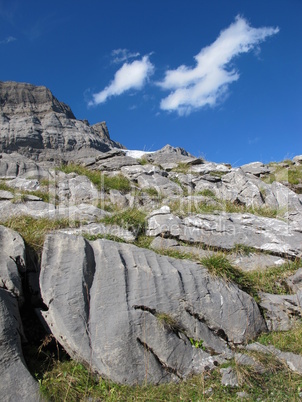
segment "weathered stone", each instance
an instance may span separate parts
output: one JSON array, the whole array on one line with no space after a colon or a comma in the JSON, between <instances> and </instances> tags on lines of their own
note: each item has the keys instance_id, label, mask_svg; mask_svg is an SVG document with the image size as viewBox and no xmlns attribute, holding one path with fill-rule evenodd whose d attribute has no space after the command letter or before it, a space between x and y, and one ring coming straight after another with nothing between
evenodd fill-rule
<instances>
[{"instance_id":1,"label":"weathered stone","mask_svg":"<svg viewBox=\"0 0 302 402\"><path fill-rule=\"evenodd\" d=\"M0 200L10 200L14 199L14 195L10 192L5 190L0 190Z\"/></svg>"},{"instance_id":2,"label":"weathered stone","mask_svg":"<svg viewBox=\"0 0 302 402\"><path fill-rule=\"evenodd\" d=\"M302 290L302 268L299 268L294 275L292 275L286 278L285 280L288 286L292 291L292 292L296 293L300 290Z\"/></svg>"},{"instance_id":3,"label":"weathered stone","mask_svg":"<svg viewBox=\"0 0 302 402\"><path fill-rule=\"evenodd\" d=\"M39 179L44 177L48 177L48 170L39 165L30 159L24 156L17 153L18 152L14 152L10 154L2 153L0 160L0 179L15 179L17 176L27 178L32 178Z\"/></svg>"},{"instance_id":4,"label":"weathered stone","mask_svg":"<svg viewBox=\"0 0 302 402\"><path fill-rule=\"evenodd\" d=\"M298 155L296 156L291 160L296 164L298 165L302 164L302 155Z\"/></svg>"},{"instance_id":5,"label":"weathered stone","mask_svg":"<svg viewBox=\"0 0 302 402\"><path fill-rule=\"evenodd\" d=\"M194 215L181 219L169 213L156 213L149 216L148 220L147 235L152 236L157 236L159 235L176 237L187 242L202 244L228 250L233 248L237 244L241 244L288 257L300 257L302 254L302 234L300 230L283 221L275 219L256 216L251 214L227 213L221 213L220 215L206 214L202 214Z\"/></svg>"},{"instance_id":6,"label":"weathered stone","mask_svg":"<svg viewBox=\"0 0 302 402\"><path fill-rule=\"evenodd\" d=\"M252 338L265 329L265 324L256 304L252 298L232 284L227 284L221 279L211 277L206 269L195 263L160 256L149 250L145 250L131 245L103 240L89 242L78 236L55 233L47 236L43 251L40 281L42 298L49 311L42 313L56 338L76 360L84 361L100 374L117 382L133 384L145 382L159 383L185 377L213 367L226 356L231 356L224 339L236 344L243 343ZM189 338L203 341L206 351L192 347ZM218 355L213 357L207 352L211 350Z\"/></svg>"},{"instance_id":7,"label":"weathered stone","mask_svg":"<svg viewBox=\"0 0 302 402\"><path fill-rule=\"evenodd\" d=\"M219 370L222 375L221 381L222 385L227 386L234 387L238 387L239 385L238 377L235 371L230 367L227 368L223 368Z\"/></svg>"},{"instance_id":8,"label":"weathered stone","mask_svg":"<svg viewBox=\"0 0 302 402\"><path fill-rule=\"evenodd\" d=\"M141 174L137 179L138 184L142 189L147 188L152 188L156 189L159 193L168 196L175 194L179 194L179 195L183 193L183 191L180 186L167 178L156 173L152 175Z\"/></svg>"},{"instance_id":9,"label":"weathered stone","mask_svg":"<svg viewBox=\"0 0 302 402\"><path fill-rule=\"evenodd\" d=\"M271 345L265 346L257 342L253 343L246 346L246 349L252 351L256 351L265 354L269 354L273 355L278 359L283 362L287 365L289 369L300 374L302 374L302 356L300 355L295 354L291 352L283 352Z\"/></svg>"},{"instance_id":10,"label":"weathered stone","mask_svg":"<svg viewBox=\"0 0 302 402\"><path fill-rule=\"evenodd\" d=\"M178 148L175 148L169 145L166 145L161 149L155 152L150 153L144 155L144 158L150 162L150 163L159 164L159 165L167 163L178 163L176 164L190 162L194 160L196 160L197 159L182 148L176 147Z\"/></svg>"},{"instance_id":11,"label":"weathered stone","mask_svg":"<svg viewBox=\"0 0 302 402\"><path fill-rule=\"evenodd\" d=\"M267 326L270 331L286 331L291 329L301 318L301 307L297 295L282 295L270 294L262 292L258 292L261 299L259 304L266 311L265 316Z\"/></svg>"},{"instance_id":12,"label":"weathered stone","mask_svg":"<svg viewBox=\"0 0 302 402\"><path fill-rule=\"evenodd\" d=\"M92 150L103 153L113 147L119 148L120 144L110 140L104 122L99 126L91 127L87 121L77 120L69 107L55 98L47 88L32 86L34 85L12 82L0 82L0 108L1 118L0 123L1 127L0 148L6 152L17 151L28 157L38 159L53 159L58 160L68 157L68 152L73 152L72 157L76 154L84 156L86 148L92 154Z\"/></svg>"},{"instance_id":13,"label":"weathered stone","mask_svg":"<svg viewBox=\"0 0 302 402\"><path fill-rule=\"evenodd\" d=\"M80 203L82 204L69 206L61 205L56 206L42 201L33 201L12 203L11 201L0 201L0 220L5 220L9 217L27 215L37 218L59 219L63 218L81 222L85 221L86 223L93 222L100 219L109 214L109 213L90 204Z\"/></svg>"},{"instance_id":14,"label":"weathered stone","mask_svg":"<svg viewBox=\"0 0 302 402\"><path fill-rule=\"evenodd\" d=\"M122 156L114 156L110 158L102 159L98 161L97 160L96 166L99 170L106 171L114 171L119 170L123 167L128 166L132 166L138 164L138 162L133 158L124 155Z\"/></svg>"},{"instance_id":15,"label":"weathered stone","mask_svg":"<svg viewBox=\"0 0 302 402\"><path fill-rule=\"evenodd\" d=\"M285 259L275 256L267 254L261 253L250 253L247 255L242 255L239 253L233 253L228 257L233 265L245 271L260 270L264 270L270 267L274 267L279 266L286 263Z\"/></svg>"},{"instance_id":16,"label":"weathered stone","mask_svg":"<svg viewBox=\"0 0 302 402\"><path fill-rule=\"evenodd\" d=\"M39 385L30 374L27 369L22 352L20 336L24 335L19 312L17 299L8 291L0 288L0 378L1 400L6 402L13 401L24 401L33 402L42 401L39 391Z\"/></svg>"},{"instance_id":17,"label":"weathered stone","mask_svg":"<svg viewBox=\"0 0 302 402\"><path fill-rule=\"evenodd\" d=\"M267 165L266 167L262 162L254 162L247 164L243 165L240 167L245 173L249 173L259 177L261 175L270 173L270 169Z\"/></svg>"},{"instance_id":18,"label":"weathered stone","mask_svg":"<svg viewBox=\"0 0 302 402\"><path fill-rule=\"evenodd\" d=\"M129 202L125 195L121 194L120 191L116 190L110 190L110 202L118 207L122 209L127 207L129 204Z\"/></svg>"},{"instance_id":19,"label":"weathered stone","mask_svg":"<svg viewBox=\"0 0 302 402\"><path fill-rule=\"evenodd\" d=\"M91 181L85 176L79 176L73 173L67 174L62 174L62 172L58 175L56 175L56 180L54 189L50 188L51 193L58 198L59 202L65 205L75 205L85 203L97 204L100 198L100 193Z\"/></svg>"},{"instance_id":20,"label":"weathered stone","mask_svg":"<svg viewBox=\"0 0 302 402\"><path fill-rule=\"evenodd\" d=\"M26 270L25 261L25 248L24 241L18 233L10 229L0 225L0 287L9 291L17 298L21 305L23 301L23 293L21 275L19 274L24 274Z\"/></svg>"},{"instance_id":21,"label":"weathered stone","mask_svg":"<svg viewBox=\"0 0 302 402\"><path fill-rule=\"evenodd\" d=\"M142 175L140 174L152 175L155 173L161 174L162 171L161 171L159 167L148 164L149 165L138 165L140 164L135 165L123 166L120 171L127 177L131 180L136 180L138 176Z\"/></svg>"},{"instance_id":22,"label":"weathered stone","mask_svg":"<svg viewBox=\"0 0 302 402\"><path fill-rule=\"evenodd\" d=\"M257 373L262 374L266 372L267 370L264 365L263 365L258 361L254 358L246 354L240 353L235 353L234 357L235 359L236 364L244 366L249 366L253 368Z\"/></svg>"},{"instance_id":23,"label":"weathered stone","mask_svg":"<svg viewBox=\"0 0 302 402\"><path fill-rule=\"evenodd\" d=\"M136 237L132 232L121 227L117 225L105 225L101 223L90 223L92 224L83 225L78 228L74 228L62 229L58 231L67 234L79 235L86 234L92 236L104 236L108 235L117 237L122 239L127 242L131 242L135 241Z\"/></svg>"}]
</instances>

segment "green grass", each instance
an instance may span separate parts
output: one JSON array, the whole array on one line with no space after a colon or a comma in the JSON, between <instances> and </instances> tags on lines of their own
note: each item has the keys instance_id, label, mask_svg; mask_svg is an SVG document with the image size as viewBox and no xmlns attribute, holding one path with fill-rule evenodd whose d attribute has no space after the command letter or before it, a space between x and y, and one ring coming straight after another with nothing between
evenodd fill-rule
<instances>
[{"instance_id":1,"label":"green grass","mask_svg":"<svg viewBox=\"0 0 302 402\"><path fill-rule=\"evenodd\" d=\"M248 293L254 297L257 297L257 292L253 283L248 274L233 266L228 259L223 253L218 253L210 255L209 257L200 258L200 261L203 266L207 268L210 273L215 276L220 277L227 281L230 281L236 284L239 288Z\"/></svg>"},{"instance_id":2,"label":"green grass","mask_svg":"<svg viewBox=\"0 0 302 402\"><path fill-rule=\"evenodd\" d=\"M273 172L263 177L262 180L270 184L274 182L274 181L281 182L286 182L292 185L296 185L302 182L302 166L300 165L292 165L292 163L287 167L286 167L275 163L270 165L274 170Z\"/></svg>"},{"instance_id":3,"label":"green grass","mask_svg":"<svg viewBox=\"0 0 302 402\"><path fill-rule=\"evenodd\" d=\"M157 385L138 385L130 386L117 384L95 376L82 365L73 361L56 362L50 370L46 372L40 382L42 393L51 401L57 402L66 401L88 401L90 397L92 401L127 402L142 402L217 401L239 401L237 393L244 390L249 396L245 401L268 401L275 402L300 401L299 394L302 389L302 377L291 372L270 356L263 357L260 362L268 367L267 373L259 374L249 367L240 366L230 363L236 371L240 382L239 387L226 387L221 384L221 375L218 369L175 383Z\"/></svg>"},{"instance_id":4,"label":"green grass","mask_svg":"<svg viewBox=\"0 0 302 402\"><path fill-rule=\"evenodd\" d=\"M28 191L16 189L16 188L9 187L3 180L0 180L0 190L8 191L12 193L14 196L14 200L13 198L12 202L24 202L27 200L26 195L33 195L42 199L42 201L49 203L50 201L50 197L49 193L41 190Z\"/></svg>"},{"instance_id":5,"label":"green grass","mask_svg":"<svg viewBox=\"0 0 302 402\"><path fill-rule=\"evenodd\" d=\"M17 217L12 217L5 221L0 222L0 224L18 232L23 238L26 244L34 250L40 253L43 247L44 241L46 234L54 230L60 229L68 227L74 227L78 226L79 222L72 222L67 219L62 219L52 220L45 218L35 218L28 216L15 216Z\"/></svg>"},{"instance_id":6,"label":"green grass","mask_svg":"<svg viewBox=\"0 0 302 402\"><path fill-rule=\"evenodd\" d=\"M215 199L216 203L205 201L195 201L178 199L170 202L169 205L171 212L177 215L182 216L187 216L193 214L210 214L223 211L229 213L242 213L240 214L248 213L263 217L276 218L283 214L281 210L268 207L248 207L244 205L240 205L229 201Z\"/></svg>"},{"instance_id":7,"label":"green grass","mask_svg":"<svg viewBox=\"0 0 302 402\"><path fill-rule=\"evenodd\" d=\"M201 195L207 197L215 198L216 197L214 192L212 190L205 188L207 189L204 189L201 191L197 193L197 195Z\"/></svg>"},{"instance_id":8,"label":"green grass","mask_svg":"<svg viewBox=\"0 0 302 402\"><path fill-rule=\"evenodd\" d=\"M275 331L268 333L263 334L256 340L264 345L271 345L282 351L286 352L290 352L302 355L302 322L296 324L296 326L289 331L281 331L275 332Z\"/></svg>"},{"instance_id":9,"label":"green grass","mask_svg":"<svg viewBox=\"0 0 302 402\"><path fill-rule=\"evenodd\" d=\"M106 224L117 225L122 227L133 232L137 236L145 233L145 229L146 221L145 223L146 214L138 209L132 208L127 209L113 214L114 215L104 217L101 221Z\"/></svg>"},{"instance_id":10,"label":"green grass","mask_svg":"<svg viewBox=\"0 0 302 402\"><path fill-rule=\"evenodd\" d=\"M131 192L131 184L129 180L124 176L120 174L113 176L109 176L102 173L98 171L94 171L90 170L83 166L74 164L69 164L67 165L63 165L58 169L67 174L71 173L75 173L79 175L85 175L99 190L103 190L108 193L111 189L118 190L123 193Z\"/></svg>"},{"instance_id":11,"label":"green grass","mask_svg":"<svg viewBox=\"0 0 302 402\"><path fill-rule=\"evenodd\" d=\"M286 294L290 293L285 281L286 278L296 272L298 268L302 266L301 260L297 259L298 260L292 262L290 261L280 266L275 266L271 268L264 270L249 271L247 275L254 285L255 289L258 291L275 294Z\"/></svg>"}]
</instances>

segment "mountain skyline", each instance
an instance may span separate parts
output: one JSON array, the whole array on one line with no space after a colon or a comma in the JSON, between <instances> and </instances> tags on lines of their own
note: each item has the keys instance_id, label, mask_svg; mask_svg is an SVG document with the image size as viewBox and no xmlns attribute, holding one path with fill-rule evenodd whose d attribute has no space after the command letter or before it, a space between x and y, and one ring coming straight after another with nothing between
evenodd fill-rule
<instances>
[{"instance_id":1,"label":"mountain skyline","mask_svg":"<svg viewBox=\"0 0 302 402\"><path fill-rule=\"evenodd\" d=\"M228 162L235 166L258 160L266 163L292 157L301 153L301 136L302 118L300 113L302 86L301 77L302 57L299 48L302 32L299 22L302 4L295 0L288 2L277 0L273 6L259 1L233 1L231 5L219 0L209 3L193 0L186 4L182 1L148 2L114 0L109 4L104 1L92 1L88 3L66 1L62 4L55 0L50 4L37 4L30 0L25 4L18 0L8 1L1 0L0 5L0 49L2 58L0 80L27 82L48 87L57 98L69 105L78 119L87 119L92 124L106 120L111 137L131 149L154 151L168 144L184 148L196 156L219 162Z\"/></svg>"}]
</instances>

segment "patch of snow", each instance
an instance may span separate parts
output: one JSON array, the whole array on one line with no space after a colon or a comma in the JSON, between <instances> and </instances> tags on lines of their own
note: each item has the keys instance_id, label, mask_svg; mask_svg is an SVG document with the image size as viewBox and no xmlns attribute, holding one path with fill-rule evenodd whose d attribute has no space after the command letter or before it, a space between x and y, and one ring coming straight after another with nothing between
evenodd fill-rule
<instances>
[{"instance_id":1,"label":"patch of snow","mask_svg":"<svg viewBox=\"0 0 302 402\"><path fill-rule=\"evenodd\" d=\"M154 153L156 151L148 151L132 150L125 150L126 157L127 156L137 159L140 159L143 155L148 154Z\"/></svg>"}]
</instances>

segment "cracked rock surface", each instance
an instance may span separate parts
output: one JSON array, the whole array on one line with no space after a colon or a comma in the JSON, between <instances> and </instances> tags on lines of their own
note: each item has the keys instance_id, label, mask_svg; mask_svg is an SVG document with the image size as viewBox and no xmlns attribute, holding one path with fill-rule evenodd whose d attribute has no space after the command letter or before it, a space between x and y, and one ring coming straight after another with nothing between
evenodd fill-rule
<instances>
[{"instance_id":1,"label":"cracked rock surface","mask_svg":"<svg viewBox=\"0 0 302 402\"><path fill-rule=\"evenodd\" d=\"M160 383L186 377L192 374L201 372L207 367L212 367L231 353L225 341L237 344L243 343L265 329L265 323L254 300L232 284L226 284L223 280L211 277L205 268L192 262L179 260L161 256L151 251L134 246L102 239L90 242L78 236L56 233L48 236L43 251L40 281L42 298L49 311L43 312L44 318L57 339L75 359L88 363L101 375L117 382L132 384L145 382ZM194 348L188 338L203 339L205 350Z\"/></svg>"}]
</instances>

